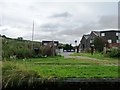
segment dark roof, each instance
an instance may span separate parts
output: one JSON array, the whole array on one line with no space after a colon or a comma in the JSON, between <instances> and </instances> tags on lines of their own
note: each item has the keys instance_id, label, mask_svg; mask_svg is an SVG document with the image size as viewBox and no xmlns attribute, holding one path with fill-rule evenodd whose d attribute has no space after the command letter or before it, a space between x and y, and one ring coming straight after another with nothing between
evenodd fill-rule
<instances>
[{"instance_id":1,"label":"dark roof","mask_svg":"<svg viewBox=\"0 0 120 90\"><path fill-rule=\"evenodd\" d=\"M86 35L84 35L82 36L86 38L84 39L88 39L90 35L90 34Z\"/></svg>"},{"instance_id":2,"label":"dark roof","mask_svg":"<svg viewBox=\"0 0 120 90\"><path fill-rule=\"evenodd\" d=\"M96 36L100 36L100 31L92 31Z\"/></svg>"},{"instance_id":3,"label":"dark roof","mask_svg":"<svg viewBox=\"0 0 120 90\"><path fill-rule=\"evenodd\" d=\"M42 45L44 45L44 43L45 43L49 44L53 42L53 41L42 41ZM59 45L59 41L54 41L55 44L57 44L57 47Z\"/></svg>"},{"instance_id":4,"label":"dark roof","mask_svg":"<svg viewBox=\"0 0 120 90\"><path fill-rule=\"evenodd\" d=\"M120 30L108 30L104 31L100 31L100 33L107 32L120 32Z\"/></svg>"},{"instance_id":5,"label":"dark roof","mask_svg":"<svg viewBox=\"0 0 120 90\"><path fill-rule=\"evenodd\" d=\"M53 41L42 41L42 43L48 43L53 42ZM58 41L54 41L55 44L56 43L60 43Z\"/></svg>"}]
</instances>

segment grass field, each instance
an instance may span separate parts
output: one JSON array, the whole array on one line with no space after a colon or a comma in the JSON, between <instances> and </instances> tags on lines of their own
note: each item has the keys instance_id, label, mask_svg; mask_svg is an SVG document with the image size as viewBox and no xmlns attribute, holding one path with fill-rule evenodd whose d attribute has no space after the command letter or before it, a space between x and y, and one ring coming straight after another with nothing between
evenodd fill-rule
<instances>
[{"instance_id":1,"label":"grass field","mask_svg":"<svg viewBox=\"0 0 120 90\"><path fill-rule=\"evenodd\" d=\"M92 56L91 53L73 53L75 54L71 54L71 56L84 56L92 58L94 58L102 60L118 60L118 58L111 58L100 53L94 53Z\"/></svg>"},{"instance_id":2,"label":"grass field","mask_svg":"<svg viewBox=\"0 0 120 90\"><path fill-rule=\"evenodd\" d=\"M113 66L117 64L117 60L94 60L76 59L72 59L61 57L50 57L46 58L39 58L29 59L21 60L23 59L7 61L3 61L3 66L2 64L3 72L4 76L10 76L11 73L18 74L15 72L19 71L24 72L33 71L41 78L118 78L118 66ZM24 77L24 76L25 75L21 76ZM14 72L9 72L12 71Z\"/></svg>"}]
</instances>

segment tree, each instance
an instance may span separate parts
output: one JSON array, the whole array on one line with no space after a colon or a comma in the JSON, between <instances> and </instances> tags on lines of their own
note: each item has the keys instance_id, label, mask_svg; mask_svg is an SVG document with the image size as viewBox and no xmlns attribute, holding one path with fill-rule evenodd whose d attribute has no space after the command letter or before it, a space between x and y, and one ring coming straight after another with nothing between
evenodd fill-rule
<instances>
[{"instance_id":1,"label":"tree","mask_svg":"<svg viewBox=\"0 0 120 90\"><path fill-rule=\"evenodd\" d=\"M3 38L8 38L4 35L2 35Z\"/></svg>"},{"instance_id":2,"label":"tree","mask_svg":"<svg viewBox=\"0 0 120 90\"><path fill-rule=\"evenodd\" d=\"M23 37L18 37L17 39L19 40L23 40Z\"/></svg>"},{"instance_id":3,"label":"tree","mask_svg":"<svg viewBox=\"0 0 120 90\"><path fill-rule=\"evenodd\" d=\"M70 44L65 44L64 46L64 50L71 51L71 49L73 49L72 45Z\"/></svg>"},{"instance_id":4,"label":"tree","mask_svg":"<svg viewBox=\"0 0 120 90\"><path fill-rule=\"evenodd\" d=\"M94 40L93 44L94 44L96 50L100 52L102 52L105 45L106 45L107 48L108 46L108 42L104 39L101 37L96 37Z\"/></svg>"}]
</instances>

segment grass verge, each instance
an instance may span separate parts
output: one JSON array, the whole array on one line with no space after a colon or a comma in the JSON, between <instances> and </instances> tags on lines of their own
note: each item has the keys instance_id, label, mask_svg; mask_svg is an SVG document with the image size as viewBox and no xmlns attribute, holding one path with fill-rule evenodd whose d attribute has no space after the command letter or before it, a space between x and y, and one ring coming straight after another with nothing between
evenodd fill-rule
<instances>
[{"instance_id":1,"label":"grass verge","mask_svg":"<svg viewBox=\"0 0 120 90\"><path fill-rule=\"evenodd\" d=\"M94 58L102 60L118 60L118 58L111 58L104 55L100 53L94 53L92 56L91 53L75 53L70 55L71 56L83 56L87 57Z\"/></svg>"},{"instance_id":2,"label":"grass verge","mask_svg":"<svg viewBox=\"0 0 120 90\"><path fill-rule=\"evenodd\" d=\"M20 59L19 60L3 61L2 69L3 73L2 72L3 76L2 79L4 87L7 87L9 85L15 85L17 84L18 86L22 84L22 82L21 81L25 79L26 80L27 80L29 85L31 85L34 79L37 78L47 79L56 78L63 78L61 79L70 78L118 78L118 66L108 66L114 63L110 61L98 60L89 60L81 59L79 60L75 59L71 59L60 57L50 57L48 58L44 58L28 59L24 60ZM107 65L102 65L104 64L109 64Z\"/></svg>"}]
</instances>

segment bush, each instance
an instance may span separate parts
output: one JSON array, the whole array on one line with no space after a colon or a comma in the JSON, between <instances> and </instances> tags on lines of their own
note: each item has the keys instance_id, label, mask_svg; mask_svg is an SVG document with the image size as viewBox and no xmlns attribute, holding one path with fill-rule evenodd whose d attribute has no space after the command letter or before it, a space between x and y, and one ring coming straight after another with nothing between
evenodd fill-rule
<instances>
[{"instance_id":1,"label":"bush","mask_svg":"<svg viewBox=\"0 0 120 90\"><path fill-rule=\"evenodd\" d=\"M120 48L112 48L108 53L107 55L110 57L114 57L112 58L116 57L114 58L120 58Z\"/></svg>"},{"instance_id":2,"label":"bush","mask_svg":"<svg viewBox=\"0 0 120 90\"><path fill-rule=\"evenodd\" d=\"M9 39L11 40L7 39L3 39L2 42L2 55L3 61L6 57L7 60L11 58L12 57L17 56L15 57L19 59L22 58L30 58L35 56L35 54L34 50L31 50L31 42L28 42L16 40Z\"/></svg>"},{"instance_id":3,"label":"bush","mask_svg":"<svg viewBox=\"0 0 120 90\"><path fill-rule=\"evenodd\" d=\"M49 43L48 45L40 47L40 55L43 56L53 56L57 55L56 51L55 50L56 47L53 47L51 44L51 47Z\"/></svg>"},{"instance_id":4,"label":"bush","mask_svg":"<svg viewBox=\"0 0 120 90\"><path fill-rule=\"evenodd\" d=\"M55 47L53 48L52 44L50 43L49 45L45 46L41 46L41 44L37 42L38 43L34 42L33 46L33 50L31 49L32 47L32 42L30 42L22 40L7 39L3 39L2 42L2 56L3 60L7 59L8 60L14 59L14 57L19 59L30 58L38 57L51 56L57 55L55 51ZM37 47L38 51L35 50ZM53 52L54 49L54 53Z\"/></svg>"},{"instance_id":5,"label":"bush","mask_svg":"<svg viewBox=\"0 0 120 90\"><path fill-rule=\"evenodd\" d=\"M34 51L31 50L27 48L19 48L21 49L16 49L18 50L14 52L14 53L18 59L25 58L30 58L34 56Z\"/></svg>"}]
</instances>

